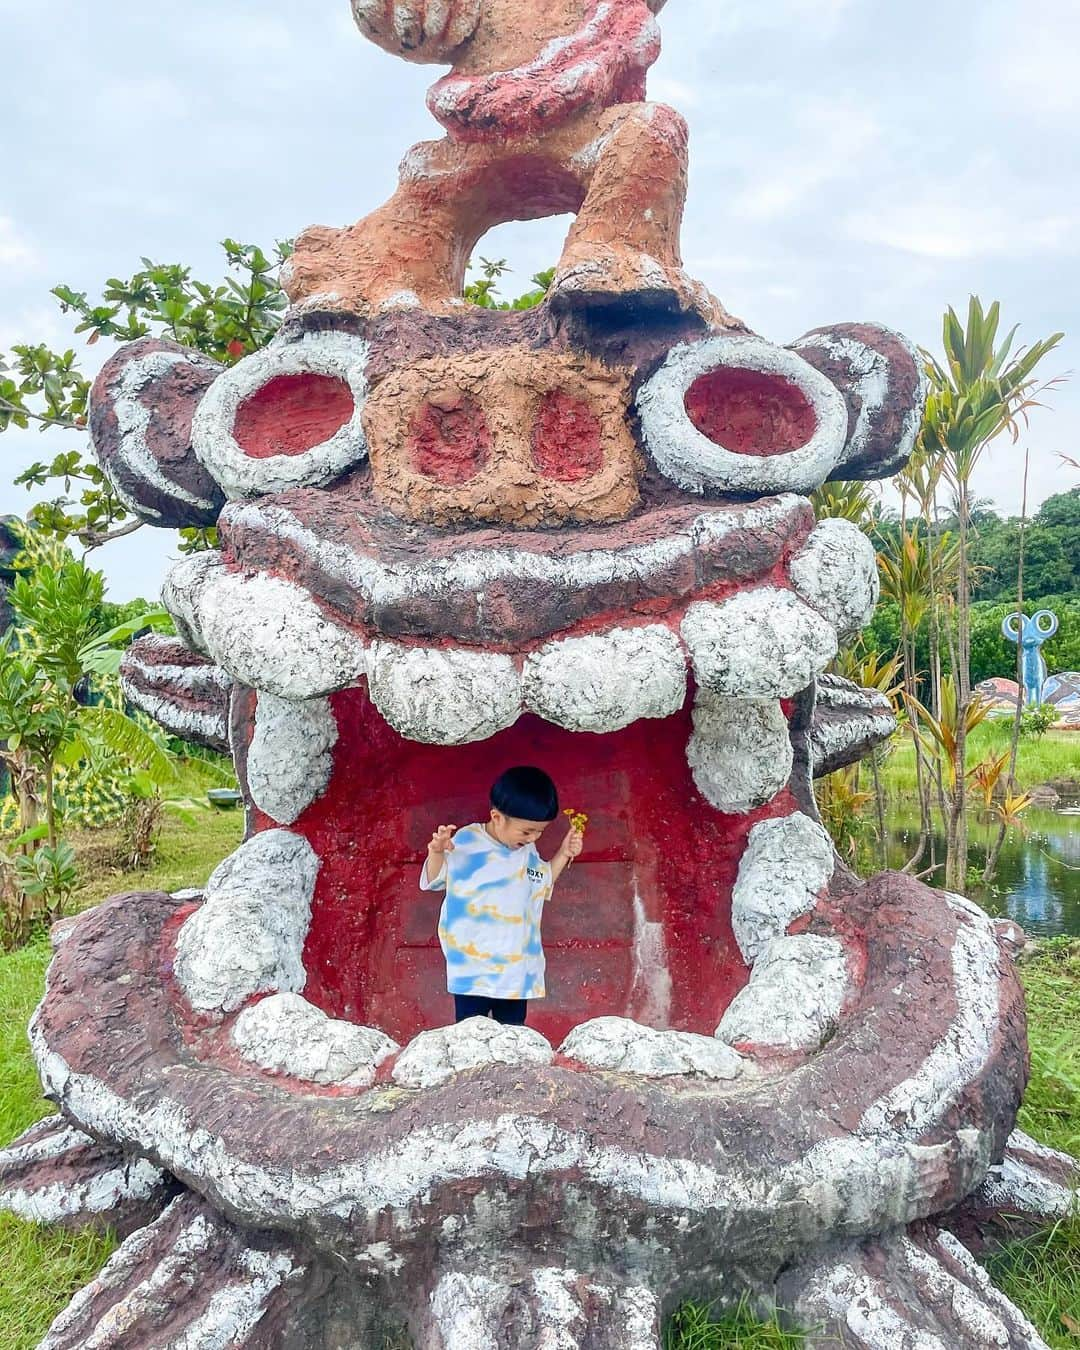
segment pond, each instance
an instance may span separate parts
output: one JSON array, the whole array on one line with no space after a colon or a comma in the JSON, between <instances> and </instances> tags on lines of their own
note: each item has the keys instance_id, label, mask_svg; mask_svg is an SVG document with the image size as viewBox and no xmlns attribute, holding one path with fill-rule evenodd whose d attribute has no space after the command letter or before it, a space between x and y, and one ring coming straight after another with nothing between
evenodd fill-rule
<instances>
[{"instance_id":1,"label":"pond","mask_svg":"<svg viewBox=\"0 0 1080 1350\"><path fill-rule=\"evenodd\" d=\"M1024 814L1025 830L1011 829L1003 846L993 887L989 890L971 884L967 893L991 913L1012 918L1032 937L1070 936L1080 938L1080 803L1063 801L1057 808L1031 807ZM918 840L918 812L908 802L891 805L886 817L888 867L900 868L911 857ZM991 844L996 837L997 825L991 821L973 819L970 828L970 870L980 876ZM944 834L934 836L932 862L944 859ZM929 856L920 866L929 866Z\"/></svg>"}]
</instances>

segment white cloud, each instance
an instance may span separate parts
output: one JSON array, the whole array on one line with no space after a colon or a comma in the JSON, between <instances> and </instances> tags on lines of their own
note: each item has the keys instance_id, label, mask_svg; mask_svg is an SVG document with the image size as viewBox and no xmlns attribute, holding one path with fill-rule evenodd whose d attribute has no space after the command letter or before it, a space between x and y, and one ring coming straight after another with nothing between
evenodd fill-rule
<instances>
[{"instance_id":1,"label":"white cloud","mask_svg":"<svg viewBox=\"0 0 1080 1350\"><path fill-rule=\"evenodd\" d=\"M709 28L713 34L737 32L752 29L768 29L798 27L805 30L810 40L829 37L854 6L854 0L769 0L768 4L759 0L727 0L710 5Z\"/></svg>"},{"instance_id":2,"label":"white cloud","mask_svg":"<svg viewBox=\"0 0 1080 1350\"><path fill-rule=\"evenodd\" d=\"M921 200L877 207L849 215L845 227L849 237L863 242L877 244L930 259L955 262L978 258L1019 256L1030 257L1033 251L1048 253L1075 253L1080 235L1080 212L1052 212L1032 215L1025 208L981 200L961 192L929 196Z\"/></svg>"},{"instance_id":3,"label":"white cloud","mask_svg":"<svg viewBox=\"0 0 1080 1350\"><path fill-rule=\"evenodd\" d=\"M0 268L18 269L24 272L38 269L41 260L38 251L20 231L12 217L0 213Z\"/></svg>"},{"instance_id":4,"label":"white cloud","mask_svg":"<svg viewBox=\"0 0 1080 1350\"><path fill-rule=\"evenodd\" d=\"M1029 0L1022 10L1010 2L999 7L993 21L984 28L985 50L980 62L994 67L1003 92L1009 95L1009 108L1013 116L1031 115L1058 126L1061 119L1080 114L1080 82L1077 78L1077 54L1080 49L1080 9L1075 0Z\"/></svg>"},{"instance_id":5,"label":"white cloud","mask_svg":"<svg viewBox=\"0 0 1080 1350\"><path fill-rule=\"evenodd\" d=\"M744 185L731 202L733 214L747 220L764 221L782 218L822 188L846 180L859 180L865 159L881 138L877 121L864 109L845 99L817 99L808 100L797 107L798 122L777 139L779 149L762 153L761 144Z\"/></svg>"}]
</instances>

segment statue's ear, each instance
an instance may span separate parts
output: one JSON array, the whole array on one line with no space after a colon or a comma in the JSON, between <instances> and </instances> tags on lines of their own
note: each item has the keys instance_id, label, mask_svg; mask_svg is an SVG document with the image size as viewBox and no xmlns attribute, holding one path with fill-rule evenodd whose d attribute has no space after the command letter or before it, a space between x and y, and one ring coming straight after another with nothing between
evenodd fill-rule
<instances>
[{"instance_id":1,"label":"statue's ear","mask_svg":"<svg viewBox=\"0 0 1080 1350\"><path fill-rule=\"evenodd\" d=\"M122 348L104 365L91 389L89 423L94 453L121 500L145 523L170 528L213 526L225 501L223 492L197 458L191 445L191 419L204 393L224 368L218 363L172 342L145 337Z\"/></svg>"},{"instance_id":2,"label":"statue's ear","mask_svg":"<svg viewBox=\"0 0 1080 1350\"><path fill-rule=\"evenodd\" d=\"M896 332L875 324L841 324L813 330L790 345L804 360L824 374L843 394L849 412L846 448L830 477L834 480L852 480L888 477L902 469L910 458L921 423L926 400L926 381L921 360L911 344Z\"/></svg>"}]
</instances>

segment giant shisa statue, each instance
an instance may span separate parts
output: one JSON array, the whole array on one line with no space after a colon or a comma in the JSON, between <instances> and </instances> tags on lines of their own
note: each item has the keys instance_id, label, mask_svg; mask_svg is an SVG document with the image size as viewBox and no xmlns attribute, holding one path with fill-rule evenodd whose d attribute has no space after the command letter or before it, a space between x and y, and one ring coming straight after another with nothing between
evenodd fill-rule
<instances>
[{"instance_id":1,"label":"giant shisa statue","mask_svg":"<svg viewBox=\"0 0 1080 1350\"><path fill-rule=\"evenodd\" d=\"M123 669L128 697L177 734L231 751L247 805L247 838L197 892L122 894L62 927L31 1042L56 1112L3 1154L4 1203L29 1218L115 1225L126 1240L51 1328L45 1347L377 1347L401 1325L422 1350L656 1348L664 1314L685 1296L750 1297L808 1330L810 1343L894 1350L1043 1344L972 1257L1009 1211L1034 1224L1068 1207L1070 1162L1013 1130L1028 1070L1023 1001L1011 960L1020 930L900 873L860 881L840 863L817 815L812 778L857 758L894 728L886 702L826 674L840 642L864 626L878 596L873 548L850 523L816 520L805 494L829 480L884 477L906 462L922 414L921 368L905 340L873 323L820 327L785 347L756 336L682 269L679 248L688 134L677 112L642 101L663 0L353 0L361 32L406 59L452 65L428 99L447 136L408 152L394 197L357 226L302 233L284 281L292 306L271 345L227 369L164 340L123 347L96 380L90 417L97 455L124 502L156 526L217 525L221 547L178 562L163 593L180 637L136 643ZM590 818L588 840L545 919L551 994L522 1028L452 1020L435 933L437 900L416 887L432 825L467 818L501 769L520 762L543 765ZM462 304L463 269L477 240L497 222L575 212L548 298L531 312L491 312Z\"/></svg>"}]
</instances>

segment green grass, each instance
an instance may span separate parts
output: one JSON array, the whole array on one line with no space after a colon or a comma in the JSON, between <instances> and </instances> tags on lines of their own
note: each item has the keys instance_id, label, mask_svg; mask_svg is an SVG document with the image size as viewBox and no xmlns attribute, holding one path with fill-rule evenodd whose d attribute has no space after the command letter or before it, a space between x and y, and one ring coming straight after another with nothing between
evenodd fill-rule
<instances>
[{"instance_id":1,"label":"green grass","mask_svg":"<svg viewBox=\"0 0 1080 1350\"><path fill-rule=\"evenodd\" d=\"M733 1311L715 1312L707 1306L688 1303L675 1313L665 1330L664 1350L777 1350L797 1350L804 1345L804 1335L784 1330L775 1319L763 1322L756 1318L744 1300Z\"/></svg>"},{"instance_id":2,"label":"green grass","mask_svg":"<svg viewBox=\"0 0 1080 1350\"><path fill-rule=\"evenodd\" d=\"M1044 782L1069 781L1080 784L1080 732L1049 731L1040 739L1022 739L1018 748L1017 779L1025 791ZM909 732L902 732L893 738L891 749L882 769L881 776L887 794L904 796L916 793L915 757ZM1006 719L982 723L973 730L968 742L968 763L972 766L987 757L1000 755L1010 749L1011 723Z\"/></svg>"},{"instance_id":3,"label":"green grass","mask_svg":"<svg viewBox=\"0 0 1080 1350\"><path fill-rule=\"evenodd\" d=\"M1032 1058L1032 1076L1018 1122L1021 1128L1048 1145L1080 1157L1080 967L1080 940L1054 939L1039 945L1037 957L1021 965L1021 973L1028 997L1029 1038Z\"/></svg>"},{"instance_id":4,"label":"green grass","mask_svg":"<svg viewBox=\"0 0 1080 1350\"><path fill-rule=\"evenodd\" d=\"M1021 1127L1047 1144L1080 1154L1080 1051L1075 1032L1080 1023L1080 942L1053 940L1021 968L1029 999L1032 1078L1020 1119ZM37 1228L0 1215L0 1350L32 1350L75 1291L93 1277L114 1247L110 1238ZM1033 1321L1051 1346L1065 1350L1078 1344L1072 1327L1080 1327L1080 1220L1034 1238L1009 1244L990 1261L995 1281ZM47 942L41 937L21 951L0 956L0 1144L52 1109L41 1097L24 1030L40 994L49 953ZM137 873L110 872L93 878L79 895L87 905L121 889L174 889L199 883L239 839L242 823L238 812L200 816L194 825L176 820L167 824L153 868ZM797 1350L803 1337L755 1319L744 1304L729 1313L690 1303L678 1311L665 1332L665 1350ZM84 842L83 857L90 845L106 856L110 847L109 831Z\"/></svg>"}]
</instances>

